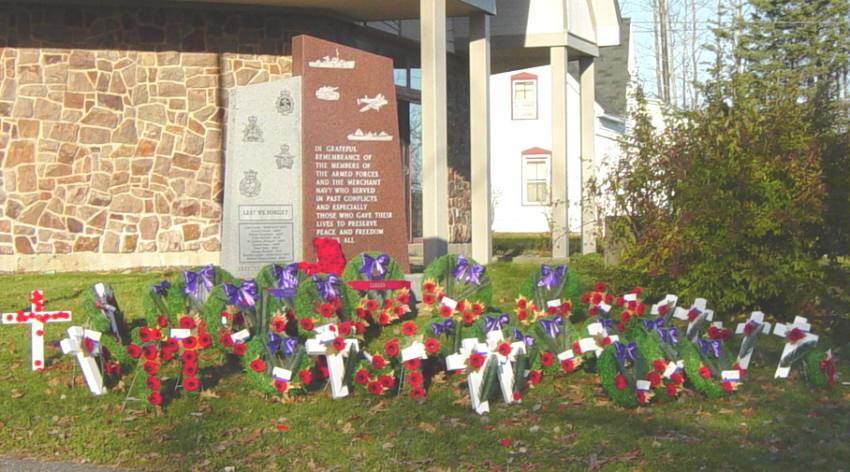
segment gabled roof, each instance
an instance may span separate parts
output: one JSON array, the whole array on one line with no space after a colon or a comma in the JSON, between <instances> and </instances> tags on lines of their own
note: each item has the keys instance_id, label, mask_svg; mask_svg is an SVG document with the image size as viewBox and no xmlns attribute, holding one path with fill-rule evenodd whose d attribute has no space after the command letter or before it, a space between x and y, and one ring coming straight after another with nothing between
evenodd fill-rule
<instances>
[{"instance_id":1,"label":"gabled roof","mask_svg":"<svg viewBox=\"0 0 850 472\"><path fill-rule=\"evenodd\" d=\"M543 148L537 147L533 147L522 151L521 155L551 155L551 151Z\"/></svg>"}]
</instances>

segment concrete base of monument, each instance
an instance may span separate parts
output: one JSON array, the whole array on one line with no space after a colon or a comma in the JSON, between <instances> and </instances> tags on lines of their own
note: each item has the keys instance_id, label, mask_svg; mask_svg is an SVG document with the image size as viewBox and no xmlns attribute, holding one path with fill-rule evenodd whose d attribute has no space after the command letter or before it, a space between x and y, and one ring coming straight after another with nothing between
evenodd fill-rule
<instances>
[{"instance_id":1,"label":"concrete base of monument","mask_svg":"<svg viewBox=\"0 0 850 472\"><path fill-rule=\"evenodd\" d=\"M53 271L60 272L83 271L110 271L156 267L188 267L209 264L219 264L220 258L220 251L194 251L192 252L162 252L115 254L91 253L55 254L16 255L0 255L0 272L46 272Z\"/></svg>"},{"instance_id":2,"label":"concrete base of monument","mask_svg":"<svg viewBox=\"0 0 850 472\"><path fill-rule=\"evenodd\" d=\"M411 290L415 297L417 303L421 300L422 292L421 288L423 279L423 274L418 273L416 274L409 274L405 275L405 280L411 282Z\"/></svg>"}]
</instances>

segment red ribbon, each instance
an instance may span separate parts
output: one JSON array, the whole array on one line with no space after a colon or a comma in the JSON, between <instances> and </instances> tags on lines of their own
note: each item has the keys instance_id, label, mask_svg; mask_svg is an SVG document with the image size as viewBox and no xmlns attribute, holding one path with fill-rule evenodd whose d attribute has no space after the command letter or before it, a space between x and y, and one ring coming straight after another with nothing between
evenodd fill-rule
<instances>
[{"instance_id":1,"label":"red ribbon","mask_svg":"<svg viewBox=\"0 0 850 472\"><path fill-rule=\"evenodd\" d=\"M381 290L411 289L411 282L404 280L380 280L370 281L362 280L360 281L351 281L347 282L351 288L358 291Z\"/></svg>"}]
</instances>

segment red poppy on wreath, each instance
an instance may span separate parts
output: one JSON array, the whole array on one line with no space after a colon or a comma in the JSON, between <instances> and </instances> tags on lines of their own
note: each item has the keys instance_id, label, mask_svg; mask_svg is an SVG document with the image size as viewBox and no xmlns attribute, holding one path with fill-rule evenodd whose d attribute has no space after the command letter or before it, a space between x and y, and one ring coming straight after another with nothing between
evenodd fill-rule
<instances>
[{"instance_id":1,"label":"red poppy on wreath","mask_svg":"<svg viewBox=\"0 0 850 472\"><path fill-rule=\"evenodd\" d=\"M424 293L426 294L423 294L423 302L425 305L429 305L429 306L434 304L436 300L433 294L428 293Z\"/></svg>"},{"instance_id":2,"label":"red poppy on wreath","mask_svg":"<svg viewBox=\"0 0 850 472\"><path fill-rule=\"evenodd\" d=\"M252 360L250 364L249 365L251 369L255 372L260 373L265 371L266 369L266 365L264 361L260 358L255 358L257 359Z\"/></svg>"},{"instance_id":3,"label":"red poppy on wreath","mask_svg":"<svg viewBox=\"0 0 850 472\"><path fill-rule=\"evenodd\" d=\"M693 322L699 315L699 311L695 308L689 311L687 315L688 319L689 322Z\"/></svg>"},{"instance_id":4,"label":"red poppy on wreath","mask_svg":"<svg viewBox=\"0 0 850 472\"><path fill-rule=\"evenodd\" d=\"M474 315L470 312L464 312L462 318L465 325L468 326L472 325L475 321L475 315Z\"/></svg>"},{"instance_id":5,"label":"red poppy on wreath","mask_svg":"<svg viewBox=\"0 0 850 472\"><path fill-rule=\"evenodd\" d=\"M621 313L620 318L621 323L625 324L626 323L629 321L631 316L629 312L627 311L623 311L625 312Z\"/></svg>"},{"instance_id":6,"label":"red poppy on wreath","mask_svg":"<svg viewBox=\"0 0 850 472\"><path fill-rule=\"evenodd\" d=\"M605 347L611 344L612 342L610 337L608 336L607 336L603 338L600 343L600 346Z\"/></svg>"},{"instance_id":7,"label":"red poppy on wreath","mask_svg":"<svg viewBox=\"0 0 850 472\"><path fill-rule=\"evenodd\" d=\"M640 391L636 392L636 396L638 403L642 405L647 403L647 399L646 392Z\"/></svg>"},{"instance_id":8,"label":"red poppy on wreath","mask_svg":"<svg viewBox=\"0 0 850 472\"><path fill-rule=\"evenodd\" d=\"M386 353L389 357L396 357L399 353L399 349L398 340L393 339L389 341L384 345L384 349Z\"/></svg>"},{"instance_id":9,"label":"red poppy on wreath","mask_svg":"<svg viewBox=\"0 0 850 472\"><path fill-rule=\"evenodd\" d=\"M356 334L360 335L365 334L365 330L366 326L365 323L361 322L355 322L354 325L356 333Z\"/></svg>"},{"instance_id":10,"label":"red poppy on wreath","mask_svg":"<svg viewBox=\"0 0 850 472\"><path fill-rule=\"evenodd\" d=\"M160 406L162 403L162 397L160 393L158 392L152 392L151 394L147 396L147 401L151 404L156 406Z\"/></svg>"},{"instance_id":11,"label":"red poppy on wreath","mask_svg":"<svg viewBox=\"0 0 850 472\"><path fill-rule=\"evenodd\" d=\"M164 352L175 353L179 350L179 346L178 341L174 338L169 338L162 343L160 349Z\"/></svg>"},{"instance_id":12,"label":"red poppy on wreath","mask_svg":"<svg viewBox=\"0 0 850 472\"><path fill-rule=\"evenodd\" d=\"M542 380L543 375L541 371L539 370L530 370L528 380L531 385L535 385L539 384Z\"/></svg>"},{"instance_id":13,"label":"red poppy on wreath","mask_svg":"<svg viewBox=\"0 0 850 472\"><path fill-rule=\"evenodd\" d=\"M485 361L485 357L478 353L474 353L470 355L468 362L470 366L475 369L479 369L484 365Z\"/></svg>"},{"instance_id":14,"label":"red poppy on wreath","mask_svg":"<svg viewBox=\"0 0 850 472\"><path fill-rule=\"evenodd\" d=\"M351 333L352 329L352 323L349 321L344 321L338 324L338 330L339 334L343 336L348 335Z\"/></svg>"},{"instance_id":15,"label":"red poppy on wreath","mask_svg":"<svg viewBox=\"0 0 850 472\"><path fill-rule=\"evenodd\" d=\"M186 316L184 316L179 319L179 327L182 329L194 329L196 325L195 321L192 317Z\"/></svg>"},{"instance_id":16,"label":"red poppy on wreath","mask_svg":"<svg viewBox=\"0 0 850 472\"><path fill-rule=\"evenodd\" d=\"M676 385L682 385L684 381L684 378L682 374L678 372L675 373L674 373L670 376L670 380Z\"/></svg>"},{"instance_id":17,"label":"red poppy on wreath","mask_svg":"<svg viewBox=\"0 0 850 472\"><path fill-rule=\"evenodd\" d=\"M382 326L386 326L390 324L391 322L390 316L387 313L383 312L378 315L378 323Z\"/></svg>"},{"instance_id":18,"label":"red poppy on wreath","mask_svg":"<svg viewBox=\"0 0 850 472\"><path fill-rule=\"evenodd\" d=\"M384 374L379 376L378 381L380 382L381 386L387 389L394 387L395 383L395 379L390 375L389 375Z\"/></svg>"},{"instance_id":19,"label":"red poppy on wreath","mask_svg":"<svg viewBox=\"0 0 850 472\"><path fill-rule=\"evenodd\" d=\"M622 322L617 322L615 326L618 331L620 332L624 332L626 328L625 324Z\"/></svg>"},{"instance_id":20,"label":"red poppy on wreath","mask_svg":"<svg viewBox=\"0 0 850 472\"><path fill-rule=\"evenodd\" d=\"M373 312L377 310L378 306L377 301L372 299L368 299L365 303L365 309L369 311L369 312Z\"/></svg>"},{"instance_id":21,"label":"red poppy on wreath","mask_svg":"<svg viewBox=\"0 0 850 472\"><path fill-rule=\"evenodd\" d=\"M373 355L371 361L371 365L373 369L377 370L381 370L386 366L386 362L382 356L378 355Z\"/></svg>"},{"instance_id":22,"label":"red poppy on wreath","mask_svg":"<svg viewBox=\"0 0 850 472\"><path fill-rule=\"evenodd\" d=\"M288 389L288 382L287 382L283 380L276 379L274 382L274 386L276 390L280 393L285 393Z\"/></svg>"},{"instance_id":23,"label":"red poppy on wreath","mask_svg":"<svg viewBox=\"0 0 850 472\"><path fill-rule=\"evenodd\" d=\"M416 325L412 323L414 322L408 321L401 325L401 334L405 335L406 336L412 336L417 333L416 332Z\"/></svg>"},{"instance_id":24,"label":"red poppy on wreath","mask_svg":"<svg viewBox=\"0 0 850 472\"><path fill-rule=\"evenodd\" d=\"M191 336L184 338L181 342L184 349L196 349L198 346L198 342L196 337L195 336Z\"/></svg>"},{"instance_id":25,"label":"red poppy on wreath","mask_svg":"<svg viewBox=\"0 0 850 472\"><path fill-rule=\"evenodd\" d=\"M471 310L474 315L479 316L483 314L484 310L484 306L480 303L472 303L471 306Z\"/></svg>"},{"instance_id":26,"label":"red poppy on wreath","mask_svg":"<svg viewBox=\"0 0 850 472\"><path fill-rule=\"evenodd\" d=\"M428 280L423 283L423 291L427 293L434 293L436 289L436 284L434 281Z\"/></svg>"},{"instance_id":27,"label":"red poppy on wreath","mask_svg":"<svg viewBox=\"0 0 850 472\"><path fill-rule=\"evenodd\" d=\"M627 381L625 377L621 374L617 374L615 377L615 387L619 390L623 390L625 389L627 385Z\"/></svg>"},{"instance_id":28,"label":"red poppy on wreath","mask_svg":"<svg viewBox=\"0 0 850 472\"><path fill-rule=\"evenodd\" d=\"M183 388L187 391L192 392L197 391L200 386L200 382L196 377L192 376L186 376L183 381Z\"/></svg>"},{"instance_id":29,"label":"red poppy on wreath","mask_svg":"<svg viewBox=\"0 0 850 472\"><path fill-rule=\"evenodd\" d=\"M174 353L170 351L161 351L160 354L160 358L164 361L169 361L173 360L174 356Z\"/></svg>"},{"instance_id":30,"label":"red poppy on wreath","mask_svg":"<svg viewBox=\"0 0 850 472\"><path fill-rule=\"evenodd\" d=\"M438 353L441 347L439 341L433 338L429 338L424 342L426 353L430 354L434 354Z\"/></svg>"},{"instance_id":31,"label":"red poppy on wreath","mask_svg":"<svg viewBox=\"0 0 850 472\"><path fill-rule=\"evenodd\" d=\"M413 399L417 400L421 400L425 398L426 394L425 390L421 387L417 386L411 388L410 393L410 397Z\"/></svg>"},{"instance_id":32,"label":"red poppy on wreath","mask_svg":"<svg viewBox=\"0 0 850 472\"><path fill-rule=\"evenodd\" d=\"M183 366L182 371L183 375L188 376L193 376L197 375L198 369L197 364L193 363L185 363Z\"/></svg>"},{"instance_id":33,"label":"red poppy on wreath","mask_svg":"<svg viewBox=\"0 0 850 472\"><path fill-rule=\"evenodd\" d=\"M416 358L417 359L412 359L407 361L403 363L404 368L409 371L414 371L419 369L421 364L420 359Z\"/></svg>"},{"instance_id":34,"label":"red poppy on wreath","mask_svg":"<svg viewBox=\"0 0 850 472\"><path fill-rule=\"evenodd\" d=\"M555 356L552 353L548 352L543 352L540 357L541 365L545 367L549 367L549 366L553 365Z\"/></svg>"},{"instance_id":35,"label":"red poppy on wreath","mask_svg":"<svg viewBox=\"0 0 850 472\"><path fill-rule=\"evenodd\" d=\"M148 390L155 391L159 390L161 386L161 382L158 378L153 376L148 376L145 383Z\"/></svg>"},{"instance_id":36,"label":"red poppy on wreath","mask_svg":"<svg viewBox=\"0 0 850 472\"><path fill-rule=\"evenodd\" d=\"M574 342L571 347L572 350L574 355L580 355L583 353L579 342Z\"/></svg>"},{"instance_id":37,"label":"red poppy on wreath","mask_svg":"<svg viewBox=\"0 0 850 472\"><path fill-rule=\"evenodd\" d=\"M658 373L661 374L665 371L667 367L667 363L663 360L661 359L657 359L652 362L652 364L653 370Z\"/></svg>"},{"instance_id":38,"label":"red poppy on wreath","mask_svg":"<svg viewBox=\"0 0 850 472\"><path fill-rule=\"evenodd\" d=\"M164 328L168 326L168 318L164 316L160 315L157 319L157 324L160 328Z\"/></svg>"},{"instance_id":39,"label":"red poppy on wreath","mask_svg":"<svg viewBox=\"0 0 850 472\"><path fill-rule=\"evenodd\" d=\"M665 388L666 392L666 394L670 397L674 397L677 395L678 391L677 385L674 383L668 383Z\"/></svg>"},{"instance_id":40,"label":"red poppy on wreath","mask_svg":"<svg viewBox=\"0 0 850 472\"><path fill-rule=\"evenodd\" d=\"M138 359L142 354L142 350L138 345L134 344L131 344L127 346L127 352L130 357L134 359Z\"/></svg>"},{"instance_id":41,"label":"red poppy on wreath","mask_svg":"<svg viewBox=\"0 0 850 472\"><path fill-rule=\"evenodd\" d=\"M722 329L715 326L708 327L707 333L708 337L713 340L720 340L724 341L731 336L731 330L727 329Z\"/></svg>"},{"instance_id":42,"label":"red poppy on wreath","mask_svg":"<svg viewBox=\"0 0 850 472\"><path fill-rule=\"evenodd\" d=\"M566 373L570 373L574 371L575 369L575 364L573 360L571 359L564 359L560 364L562 370Z\"/></svg>"},{"instance_id":43,"label":"red poppy on wreath","mask_svg":"<svg viewBox=\"0 0 850 472\"><path fill-rule=\"evenodd\" d=\"M510 355L512 349L511 348L510 344L506 343L501 343L498 347L498 353L503 356L507 356Z\"/></svg>"},{"instance_id":44,"label":"red poppy on wreath","mask_svg":"<svg viewBox=\"0 0 850 472\"><path fill-rule=\"evenodd\" d=\"M150 376L153 376L157 374L158 370L158 365L156 362L152 361L148 361L144 363L143 368L146 373Z\"/></svg>"},{"instance_id":45,"label":"red poppy on wreath","mask_svg":"<svg viewBox=\"0 0 850 472\"><path fill-rule=\"evenodd\" d=\"M195 363L197 360L197 353L194 351L184 351L181 355L181 361L185 363Z\"/></svg>"},{"instance_id":46,"label":"red poppy on wreath","mask_svg":"<svg viewBox=\"0 0 850 472\"><path fill-rule=\"evenodd\" d=\"M222 346L230 348L234 346L234 342L231 336L230 330L223 329L218 332L219 342Z\"/></svg>"},{"instance_id":47,"label":"red poppy on wreath","mask_svg":"<svg viewBox=\"0 0 850 472\"><path fill-rule=\"evenodd\" d=\"M355 373L354 380L357 384L364 385L368 384L370 380L370 376L367 370L361 369Z\"/></svg>"},{"instance_id":48,"label":"red poppy on wreath","mask_svg":"<svg viewBox=\"0 0 850 472\"><path fill-rule=\"evenodd\" d=\"M198 336L198 343L201 348L207 348L211 346L212 344L212 337L207 333L200 333Z\"/></svg>"},{"instance_id":49,"label":"red poppy on wreath","mask_svg":"<svg viewBox=\"0 0 850 472\"><path fill-rule=\"evenodd\" d=\"M314 328L314 324L312 319L310 318L303 318L299 320L299 324L302 329L306 331L312 331Z\"/></svg>"},{"instance_id":50,"label":"red poppy on wreath","mask_svg":"<svg viewBox=\"0 0 850 472\"><path fill-rule=\"evenodd\" d=\"M280 316L275 316L271 321L271 327L274 332L279 333L283 332L286 328L287 322L286 324L286 319Z\"/></svg>"},{"instance_id":51,"label":"red poppy on wreath","mask_svg":"<svg viewBox=\"0 0 850 472\"><path fill-rule=\"evenodd\" d=\"M332 346L337 352L341 352L345 350L346 346L346 344L344 338L340 337L336 337L332 342Z\"/></svg>"},{"instance_id":52,"label":"red poppy on wreath","mask_svg":"<svg viewBox=\"0 0 850 472\"><path fill-rule=\"evenodd\" d=\"M143 355L145 359L152 360L156 359L158 355L157 349L156 346L152 345L147 345L142 348Z\"/></svg>"},{"instance_id":53,"label":"red poppy on wreath","mask_svg":"<svg viewBox=\"0 0 850 472\"><path fill-rule=\"evenodd\" d=\"M303 385L310 385L313 381L313 375L311 371L307 370L303 370L299 372L299 376L300 380Z\"/></svg>"},{"instance_id":54,"label":"red poppy on wreath","mask_svg":"<svg viewBox=\"0 0 850 472\"><path fill-rule=\"evenodd\" d=\"M380 382L375 381L368 383L367 389L370 394L376 395L380 395L383 393L384 389Z\"/></svg>"},{"instance_id":55,"label":"red poppy on wreath","mask_svg":"<svg viewBox=\"0 0 850 472\"><path fill-rule=\"evenodd\" d=\"M524 321L528 318L528 314L526 310L522 309L518 310L517 311L517 319L520 321Z\"/></svg>"},{"instance_id":56,"label":"red poppy on wreath","mask_svg":"<svg viewBox=\"0 0 850 472\"><path fill-rule=\"evenodd\" d=\"M513 400L518 402L521 401L522 397L522 396L521 392L517 391L516 391L512 393Z\"/></svg>"},{"instance_id":57,"label":"red poppy on wreath","mask_svg":"<svg viewBox=\"0 0 850 472\"><path fill-rule=\"evenodd\" d=\"M332 305L328 303L325 303L320 306L319 314L320 313L323 317L327 318L331 318L336 314L333 305Z\"/></svg>"},{"instance_id":58,"label":"red poppy on wreath","mask_svg":"<svg viewBox=\"0 0 850 472\"><path fill-rule=\"evenodd\" d=\"M659 307L658 308L658 312L660 316L664 316L669 310L669 309L668 305L663 305Z\"/></svg>"},{"instance_id":59,"label":"red poppy on wreath","mask_svg":"<svg viewBox=\"0 0 850 472\"><path fill-rule=\"evenodd\" d=\"M728 381L725 381L721 384L723 389L726 393L730 393L734 391L734 386L732 382Z\"/></svg>"},{"instance_id":60,"label":"red poppy on wreath","mask_svg":"<svg viewBox=\"0 0 850 472\"><path fill-rule=\"evenodd\" d=\"M706 367L704 366L699 368L698 372L699 376L703 378L704 379L710 379L712 376L711 371Z\"/></svg>"},{"instance_id":61,"label":"red poppy on wreath","mask_svg":"<svg viewBox=\"0 0 850 472\"><path fill-rule=\"evenodd\" d=\"M446 318L451 317L453 312L453 309L445 305L441 305L439 309L439 313L441 317Z\"/></svg>"},{"instance_id":62,"label":"red poppy on wreath","mask_svg":"<svg viewBox=\"0 0 850 472\"><path fill-rule=\"evenodd\" d=\"M650 385L652 389L656 388L662 383L662 379L658 373L653 371L648 374L646 379L650 382Z\"/></svg>"},{"instance_id":63,"label":"red poppy on wreath","mask_svg":"<svg viewBox=\"0 0 850 472\"><path fill-rule=\"evenodd\" d=\"M417 371L413 371L408 374L407 380L409 384L413 386L421 386L424 380L421 372Z\"/></svg>"},{"instance_id":64,"label":"red poppy on wreath","mask_svg":"<svg viewBox=\"0 0 850 472\"><path fill-rule=\"evenodd\" d=\"M236 356L240 356L240 357L244 355L247 349L247 348L246 344L240 342L233 345L232 351Z\"/></svg>"}]
</instances>

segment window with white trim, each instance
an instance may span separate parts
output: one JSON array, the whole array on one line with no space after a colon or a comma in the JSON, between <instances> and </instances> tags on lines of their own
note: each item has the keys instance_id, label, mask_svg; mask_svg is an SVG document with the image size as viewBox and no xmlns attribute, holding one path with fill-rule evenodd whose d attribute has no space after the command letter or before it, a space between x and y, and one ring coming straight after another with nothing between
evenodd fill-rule
<instances>
[{"instance_id":1,"label":"window with white trim","mask_svg":"<svg viewBox=\"0 0 850 472\"><path fill-rule=\"evenodd\" d=\"M511 81L512 89L512 120L537 120L537 79L514 79Z\"/></svg>"},{"instance_id":2,"label":"window with white trim","mask_svg":"<svg viewBox=\"0 0 850 472\"><path fill-rule=\"evenodd\" d=\"M523 205L548 205L550 202L550 181L551 177L550 162L550 155L541 154L524 155L522 160L523 164L522 178L523 190Z\"/></svg>"}]
</instances>

